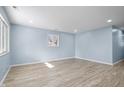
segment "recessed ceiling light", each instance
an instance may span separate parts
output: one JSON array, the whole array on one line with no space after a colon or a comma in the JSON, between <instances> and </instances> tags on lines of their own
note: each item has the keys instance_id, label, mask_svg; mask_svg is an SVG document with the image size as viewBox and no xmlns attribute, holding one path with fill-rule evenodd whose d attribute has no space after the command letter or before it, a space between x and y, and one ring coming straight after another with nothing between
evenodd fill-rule
<instances>
[{"instance_id":1,"label":"recessed ceiling light","mask_svg":"<svg viewBox=\"0 0 124 93\"><path fill-rule=\"evenodd\" d=\"M31 20L28 22L33 23L33 21Z\"/></svg>"},{"instance_id":2,"label":"recessed ceiling light","mask_svg":"<svg viewBox=\"0 0 124 93\"><path fill-rule=\"evenodd\" d=\"M113 20L109 19L108 18L107 23L111 23L112 21Z\"/></svg>"},{"instance_id":3,"label":"recessed ceiling light","mask_svg":"<svg viewBox=\"0 0 124 93\"><path fill-rule=\"evenodd\" d=\"M79 31L76 29L74 29L75 34L77 32Z\"/></svg>"},{"instance_id":4,"label":"recessed ceiling light","mask_svg":"<svg viewBox=\"0 0 124 93\"><path fill-rule=\"evenodd\" d=\"M17 7L16 6L12 6L12 8L16 9Z\"/></svg>"}]
</instances>

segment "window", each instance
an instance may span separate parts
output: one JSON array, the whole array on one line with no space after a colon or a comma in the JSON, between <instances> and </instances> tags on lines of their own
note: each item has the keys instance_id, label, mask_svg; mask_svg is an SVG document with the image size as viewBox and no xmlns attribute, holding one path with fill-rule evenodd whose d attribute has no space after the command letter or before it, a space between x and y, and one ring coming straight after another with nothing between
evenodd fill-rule
<instances>
[{"instance_id":1,"label":"window","mask_svg":"<svg viewBox=\"0 0 124 93\"><path fill-rule=\"evenodd\" d=\"M2 16L0 14L0 56L3 55L7 54L9 51L9 26Z\"/></svg>"}]
</instances>

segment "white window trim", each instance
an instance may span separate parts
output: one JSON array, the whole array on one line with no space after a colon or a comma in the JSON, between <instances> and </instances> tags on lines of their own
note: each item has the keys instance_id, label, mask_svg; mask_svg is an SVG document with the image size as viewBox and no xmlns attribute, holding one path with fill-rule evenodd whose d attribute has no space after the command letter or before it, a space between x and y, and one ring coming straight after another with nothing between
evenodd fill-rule
<instances>
[{"instance_id":1,"label":"white window trim","mask_svg":"<svg viewBox=\"0 0 124 93\"><path fill-rule=\"evenodd\" d=\"M7 40L8 38L7 43L8 43L7 50L6 52L0 53L0 56L3 56L9 53L10 51L10 27L6 20L5 20L1 14L0 13L0 17L4 22L7 26L8 32L8 36Z\"/></svg>"}]
</instances>

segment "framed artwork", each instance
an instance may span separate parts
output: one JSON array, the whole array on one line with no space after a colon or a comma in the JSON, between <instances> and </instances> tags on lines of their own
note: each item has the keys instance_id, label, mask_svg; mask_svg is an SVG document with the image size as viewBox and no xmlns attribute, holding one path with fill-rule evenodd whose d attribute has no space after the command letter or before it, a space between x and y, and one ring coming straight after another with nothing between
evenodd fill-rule
<instances>
[{"instance_id":1,"label":"framed artwork","mask_svg":"<svg viewBox=\"0 0 124 93\"><path fill-rule=\"evenodd\" d=\"M55 34L51 34L49 35L48 36L48 46L51 47L59 47L59 35Z\"/></svg>"}]
</instances>

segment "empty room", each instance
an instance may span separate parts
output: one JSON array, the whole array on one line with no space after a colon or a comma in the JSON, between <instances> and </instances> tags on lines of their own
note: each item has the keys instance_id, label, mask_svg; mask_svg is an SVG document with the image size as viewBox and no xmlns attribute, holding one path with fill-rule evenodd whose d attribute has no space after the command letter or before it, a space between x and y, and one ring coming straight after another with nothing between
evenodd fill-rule
<instances>
[{"instance_id":1,"label":"empty room","mask_svg":"<svg viewBox=\"0 0 124 93\"><path fill-rule=\"evenodd\" d=\"M0 86L3 87L124 87L124 25L124 6L0 6Z\"/></svg>"}]
</instances>

